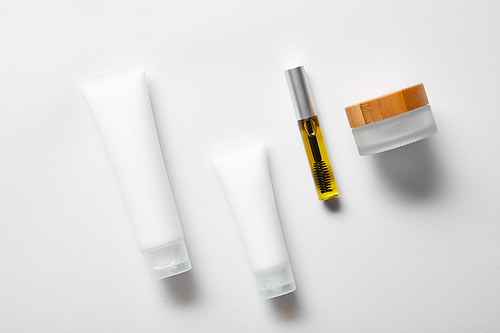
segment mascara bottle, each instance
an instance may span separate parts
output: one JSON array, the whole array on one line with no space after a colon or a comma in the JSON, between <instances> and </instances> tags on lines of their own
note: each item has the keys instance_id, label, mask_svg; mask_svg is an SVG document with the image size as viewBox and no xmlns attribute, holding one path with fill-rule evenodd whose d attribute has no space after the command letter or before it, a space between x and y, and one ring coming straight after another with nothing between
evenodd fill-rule
<instances>
[{"instance_id":1,"label":"mascara bottle","mask_svg":"<svg viewBox=\"0 0 500 333\"><path fill-rule=\"evenodd\" d=\"M314 181L319 200L323 201L338 197L339 194L326 148L319 122L315 111L309 86L306 80L304 66L286 70L285 74L295 110L299 128Z\"/></svg>"}]
</instances>

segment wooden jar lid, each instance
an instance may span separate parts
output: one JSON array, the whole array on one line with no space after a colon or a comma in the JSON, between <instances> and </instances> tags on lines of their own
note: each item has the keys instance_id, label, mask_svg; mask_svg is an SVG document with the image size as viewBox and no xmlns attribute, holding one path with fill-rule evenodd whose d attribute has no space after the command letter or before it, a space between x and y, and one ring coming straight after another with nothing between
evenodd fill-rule
<instances>
[{"instance_id":1,"label":"wooden jar lid","mask_svg":"<svg viewBox=\"0 0 500 333\"><path fill-rule=\"evenodd\" d=\"M422 83L416 85L388 94L353 105L345 108L346 112L351 128L353 128L365 125L416 109L429 104L429 102L424 87Z\"/></svg>"}]
</instances>

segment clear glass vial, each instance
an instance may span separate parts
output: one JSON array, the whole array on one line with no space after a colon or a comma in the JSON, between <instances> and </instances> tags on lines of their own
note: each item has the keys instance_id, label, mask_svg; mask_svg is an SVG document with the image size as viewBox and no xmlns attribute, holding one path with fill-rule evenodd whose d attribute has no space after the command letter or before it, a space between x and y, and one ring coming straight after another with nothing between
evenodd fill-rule
<instances>
[{"instance_id":1,"label":"clear glass vial","mask_svg":"<svg viewBox=\"0 0 500 333\"><path fill-rule=\"evenodd\" d=\"M379 97L360 103L345 108L355 141L360 155L370 155L386 151L424 139L436 133L437 129L423 84L416 85Z\"/></svg>"},{"instance_id":2,"label":"clear glass vial","mask_svg":"<svg viewBox=\"0 0 500 333\"><path fill-rule=\"evenodd\" d=\"M296 115L299 128L303 142L319 200L323 201L338 197L339 193L334 176L318 118L316 114L309 85L306 79L305 67L301 66L292 69L286 70L285 73Z\"/></svg>"}]
</instances>

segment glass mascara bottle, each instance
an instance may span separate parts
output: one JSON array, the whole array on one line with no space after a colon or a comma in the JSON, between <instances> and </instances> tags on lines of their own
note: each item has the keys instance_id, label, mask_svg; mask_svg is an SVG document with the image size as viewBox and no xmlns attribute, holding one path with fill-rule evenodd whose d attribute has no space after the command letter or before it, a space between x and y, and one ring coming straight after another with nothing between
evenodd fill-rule
<instances>
[{"instance_id":1,"label":"glass mascara bottle","mask_svg":"<svg viewBox=\"0 0 500 333\"><path fill-rule=\"evenodd\" d=\"M301 135L305 148L310 168L313 176L318 197L320 201L328 200L339 196L339 194L326 148L317 116L315 112L309 86L306 80L304 66L286 70L285 74L295 110Z\"/></svg>"}]
</instances>

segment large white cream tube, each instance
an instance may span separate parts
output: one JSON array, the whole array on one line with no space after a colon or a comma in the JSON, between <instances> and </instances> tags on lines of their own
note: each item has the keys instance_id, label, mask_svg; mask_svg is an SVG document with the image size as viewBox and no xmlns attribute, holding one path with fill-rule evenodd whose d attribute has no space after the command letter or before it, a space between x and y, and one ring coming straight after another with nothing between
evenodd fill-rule
<instances>
[{"instance_id":1,"label":"large white cream tube","mask_svg":"<svg viewBox=\"0 0 500 333\"><path fill-rule=\"evenodd\" d=\"M265 298L271 298L286 294L295 290L295 284L277 212L269 171L267 157L264 144L258 140L238 145L211 153L211 161L227 198L236 223L251 267L254 273L261 295Z\"/></svg>"},{"instance_id":2,"label":"large white cream tube","mask_svg":"<svg viewBox=\"0 0 500 333\"><path fill-rule=\"evenodd\" d=\"M81 87L98 127L132 222L138 244L145 260L151 277L160 279L188 271L191 267L177 211L164 164L151 108L144 67L141 63L82 82Z\"/></svg>"}]
</instances>

